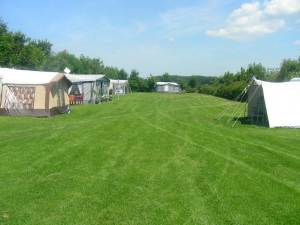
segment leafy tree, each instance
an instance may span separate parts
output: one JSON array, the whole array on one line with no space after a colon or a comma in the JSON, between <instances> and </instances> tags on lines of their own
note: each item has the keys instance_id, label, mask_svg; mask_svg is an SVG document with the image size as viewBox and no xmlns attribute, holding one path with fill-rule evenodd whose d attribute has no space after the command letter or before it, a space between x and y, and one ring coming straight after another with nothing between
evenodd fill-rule
<instances>
[{"instance_id":1,"label":"leafy tree","mask_svg":"<svg viewBox=\"0 0 300 225\"><path fill-rule=\"evenodd\" d=\"M68 67L71 71L71 73L80 73L81 71L80 69L81 65L80 60L76 58L77 57L73 54L70 54L67 50L63 50L63 51L51 55L50 59L45 66L45 69L48 71L54 71L63 72L66 67Z\"/></svg>"},{"instance_id":2,"label":"leafy tree","mask_svg":"<svg viewBox=\"0 0 300 225\"><path fill-rule=\"evenodd\" d=\"M74 72L76 71L77 73L82 74L100 74L103 69L104 66L102 61L98 58L96 58L92 59L87 56L85 56L82 54L81 54L78 62ZM75 59L74 61L76 61Z\"/></svg>"},{"instance_id":3,"label":"leafy tree","mask_svg":"<svg viewBox=\"0 0 300 225\"><path fill-rule=\"evenodd\" d=\"M115 67L105 66L103 71L102 73L106 75L107 78L112 79L118 79L119 74L119 70Z\"/></svg>"},{"instance_id":4,"label":"leafy tree","mask_svg":"<svg viewBox=\"0 0 300 225\"><path fill-rule=\"evenodd\" d=\"M130 75L129 79L132 80L137 80L139 77L139 72L135 69L133 69L130 74Z\"/></svg>"},{"instance_id":5,"label":"leafy tree","mask_svg":"<svg viewBox=\"0 0 300 225\"><path fill-rule=\"evenodd\" d=\"M125 71L123 67L119 72L118 77L118 79L123 80L127 80L128 79L128 75L126 71Z\"/></svg>"},{"instance_id":6,"label":"leafy tree","mask_svg":"<svg viewBox=\"0 0 300 225\"><path fill-rule=\"evenodd\" d=\"M138 78L140 79L137 79L138 87L138 91L141 92L147 92L149 88L147 80L142 78Z\"/></svg>"},{"instance_id":7,"label":"leafy tree","mask_svg":"<svg viewBox=\"0 0 300 225\"><path fill-rule=\"evenodd\" d=\"M1 16L0 19L0 35L3 33L7 33L8 31L7 23L4 22Z\"/></svg>"},{"instance_id":8,"label":"leafy tree","mask_svg":"<svg viewBox=\"0 0 300 225\"><path fill-rule=\"evenodd\" d=\"M12 35L8 34L4 32L0 33L0 66L7 67L12 67L13 65L13 61L11 56L12 56L13 49L12 45L13 41L13 39Z\"/></svg>"},{"instance_id":9,"label":"leafy tree","mask_svg":"<svg viewBox=\"0 0 300 225\"><path fill-rule=\"evenodd\" d=\"M33 43L29 43L29 44L25 46L20 50L19 57L19 68L23 69L36 70L41 70L43 69L47 59L47 57L44 51L41 50L38 46Z\"/></svg>"},{"instance_id":10,"label":"leafy tree","mask_svg":"<svg viewBox=\"0 0 300 225\"><path fill-rule=\"evenodd\" d=\"M130 74L129 79L129 83L132 91L139 91L139 83L140 85L139 81L140 77L139 76L139 72L135 69L133 69Z\"/></svg>"},{"instance_id":11,"label":"leafy tree","mask_svg":"<svg viewBox=\"0 0 300 225\"><path fill-rule=\"evenodd\" d=\"M40 40L36 41L31 42L36 45L39 48L45 53L45 55L49 57L51 55L51 51L53 44L46 40Z\"/></svg>"},{"instance_id":12,"label":"leafy tree","mask_svg":"<svg viewBox=\"0 0 300 225\"><path fill-rule=\"evenodd\" d=\"M298 60L284 59L281 64L281 65L278 77L277 76L277 81L288 81L295 77L296 77L300 76L300 62Z\"/></svg>"},{"instance_id":13,"label":"leafy tree","mask_svg":"<svg viewBox=\"0 0 300 225\"><path fill-rule=\"evenodd\" d=\"M188 85L192 88L196 88L196 87L198 84L198 82L195 76L194 76L190 77L190 78L188 82Z\"/></svg>"},{"instance_id":14,"label":"leafy tree","mask_svg":"<svg viewBox=\"0 0 300 225\"><path fill-rule=\"evenodd\" d=\"M169 73L165 72L167 73L164 73L161 77L161 81L164 82L170 82L171 80Z\"/></svg>"},{"instance_id":15,"label":"leafy tree","mask_svg":"<svg viewBox=\"0 0 300 225\"><path fill-rule=\"evenodd\" d=\"M263 67L261 63L257 64L255 63L251 63L253 64L249 64L247 69L246 71L247 77L246 77L249 82L252 77L256 77L257 79L264 80L266 79L266 71L265 67Z\"/></svg>"},{"instance_id":16,"label":"leafy tree","mask_svg":"<svg viewBox=\"0 0 300 225\"><path fill-rule=\"evenodd\" d=\"M150 76L147 80L148 89L147 90L148 92L152 92L156 89L154 88L156 81L157 83L157 80L154 76L150 75Z\"/></svg>"}]
</instances>

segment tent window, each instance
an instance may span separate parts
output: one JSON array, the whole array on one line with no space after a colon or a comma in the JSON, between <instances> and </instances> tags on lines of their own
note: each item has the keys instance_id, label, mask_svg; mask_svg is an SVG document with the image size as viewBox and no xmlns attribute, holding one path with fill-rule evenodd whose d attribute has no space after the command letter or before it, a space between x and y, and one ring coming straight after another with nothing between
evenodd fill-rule
<instances>
[{"instance_id":1,"label":"tent window","mask_svg":"<svg viewBox=\"0 0 300 225\"><path fill-rule=\"evenodd\" d=\"M115 94L125 94L125 85L121 84L117 84L119 83L115 84L114 83L113 87L115 91L114 90Z\"/></svg>"},{"instance_id":2,"label":"tent window","mask_svg":"<svg viewBox=\"0 0 300 225\"><path fill-rule=\"evenodd\" d=\"M81 93L79 89L79 85L77 84L73 84L71 90L70 94L71 93L77 94Z\"/></svg>"},{"instance_id":3,"label":"tent window","mask_svg":"<svg viewBox=\"0 0 300 225\"><path fill-rule=\"evenodd\" d=\"M164 91L164 86L157 86L157 91Z\"/></svg>"},{"instance_id":4,"label":"tent window","mask_svg":"<svg viewBox=\"0 0 300 225\"><path fill-rule=\"evenodd\" d=\"M3 106L7 109L34 109L35 89L37 89L33 86L22 85L8 85L6 91L5 106Z\"/></svg>"},{"instance_id":5,"label":"tent window","mask_svg":"<svg viewBox=\"0 0 300 225\"><path fill-rule=\"evenodd\" d=\"M58 82L56 83L57 99L57 106L60 107L64 106L65 105L64 96L64 87L62 82Z\"/></svg>"}]
</instances>

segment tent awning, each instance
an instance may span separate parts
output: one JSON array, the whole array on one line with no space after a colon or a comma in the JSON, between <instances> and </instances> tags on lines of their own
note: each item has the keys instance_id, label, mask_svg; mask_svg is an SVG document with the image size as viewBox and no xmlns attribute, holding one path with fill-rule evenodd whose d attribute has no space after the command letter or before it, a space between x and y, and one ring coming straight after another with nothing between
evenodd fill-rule
<instances>
[{"instance_id":1,"label":"tent awning","mask_svg":"<svg viewBox=\"0 0 300 225\"><path fill-rule=\"evenodd\" d=\"M102 74L94 75L81 75L65 74L66 77L74 84L74 83L78 84L89 83L95 82L99 80L107 81L106 76Z\"/></svg>"},{"instance_id":2,"label":"tent awning","mask_svg":"<svg viewBox=\"0 0 300 225\"><path fill-rule=\"evenodd\" d=\"M158 85L170 85L179 86L177 83L173 82L157 82L155 83L156 87Z\"/></svg>"}]
</instances>

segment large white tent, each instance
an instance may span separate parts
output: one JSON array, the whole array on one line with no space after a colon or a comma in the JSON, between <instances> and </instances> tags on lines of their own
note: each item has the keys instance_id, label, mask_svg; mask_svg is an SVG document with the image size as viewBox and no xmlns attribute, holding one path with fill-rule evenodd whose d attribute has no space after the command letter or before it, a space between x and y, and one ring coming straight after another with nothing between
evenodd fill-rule
<instances>
[{"instance_id":1,"label":"large white tent","mask_svg":"<svg viewBox=\"0 0 300 225\"><path fill-rule=\"evenodd\" d=\"M156 82L154 86L155 87L155 91L158 92L175 93L179 93L181 91L180 87L177 83L171 82Z\"/></svg>"},{"instance_id":2,"label":"large white tent","mask_svg":"<svg viewBox=\"0 0 300 225\"><path fill-rule=\"evenodd\" d=\"M73 84L69 91L70 92L73 90L76 94L80 94L84 93L84 97L83 102L86 103L94 103L96 97L99 97L100 92L102 93L100 94L108 97L109 93L109 80L102 74L90 75L80 74L76 75L72 74L65 74L66 76L72 83Z\"/></svg>"},{"instance_id":3,"label":"large white tent","mask_svg":"<svg viewBox=\"0 0 300 225\"><path fill-rule=\"evenodd\" d=\"M268 122L270 128L277 127L300 127L300 82L283 82L279 83L267 82L259 80L253 79L250 84L248 90L248 115L251 119L253 111L258 103L258 99L264 99L266 118Z\"/></svg>"}]
</instances>

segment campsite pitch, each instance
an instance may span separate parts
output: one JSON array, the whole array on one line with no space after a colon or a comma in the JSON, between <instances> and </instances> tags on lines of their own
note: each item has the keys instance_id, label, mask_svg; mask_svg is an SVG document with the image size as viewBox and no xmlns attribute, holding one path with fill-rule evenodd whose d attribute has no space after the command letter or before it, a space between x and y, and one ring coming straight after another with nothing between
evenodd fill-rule
<instances>
[{"instance_id":1,"label":"campsite pitch","mask_svg":"<svg viewBox=\"0 0 300 225\"><path fill-rule=\"evenodd\" d=\"M135 93L130 95L121 96L119 101L114 97L113 101L97 105L78 105L71 107L71 113L51 118L16 117L0 116L0 141L0 224L167 224L300 224L300 182L299 178L300 164L299 140L300 134L298 129L270 128L237 122L234 127L226 125L229 114L219 121L215 119L229 103L224 99L198 94L177 94Z\"/></svg>"}]
</instances>

